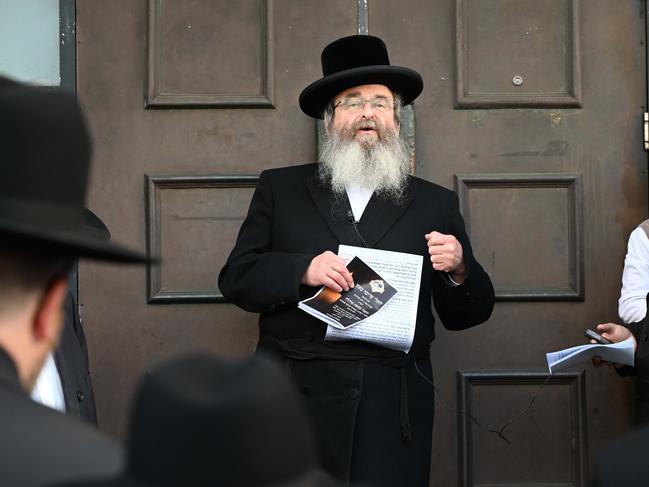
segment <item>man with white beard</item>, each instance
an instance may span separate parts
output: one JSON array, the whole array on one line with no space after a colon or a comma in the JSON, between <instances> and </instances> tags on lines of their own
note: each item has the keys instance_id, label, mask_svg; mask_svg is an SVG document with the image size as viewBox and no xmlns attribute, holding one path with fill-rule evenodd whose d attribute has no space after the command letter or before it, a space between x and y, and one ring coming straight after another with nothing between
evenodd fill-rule
<instances>
[{"instance_id":1,"label":"man with white beard","mask_svg":"<svg viewBox=\"0 0 649 487\"><path fill-rule=\"evenodd\" d=\"M409 154L405 142L399 137L398 126L398 115L394 115L394 103L399 114L401 102L398 97L382 85L368 85L359 87L340 96L341 103L362 97L361 93L381 92L385 98L385 108L381 109L374 108L370 110L369 102L355 110L341 106L345 114L334 119L335 112L330 104L324 115L327 134L320 153L320 172L323 182L330 184L331 188L338 196L342 196L350 187L374 189L396 202L400 200L410 168ZM360 119L351 121L348 126L344 125L344 115L359 111L371 111L367 118L364 113ZM381 117L387 114L388 120L387 124L371 116Z\"/></svg>"},{"instance_id":2,"label":"man with white beard","mask_svg":"<svg viewBox=\"0 0 649 487\"><path fill-rule=\"evenodd\" d=\"M260 313L258 349L276 354L303 394L317 432L324 467L343 481L379 486L426 487L429 482L434 398L429 348L434 336L431 298L444 327L455 330L476 326L490 318L495 296L490 279L473 256L454 192L410 175L408 151L399 135L401 106L411 103L424 88L420 75L411 69L390 65L385 44L377 37L356 35L334 41L322 51L323 78L309 85L300 96L300 107L309 117L324 118L326 134L318 163L263 171L236 243L219 277L219 288L228 299L245 310ZM296 308L298 301L313 295L323 285L341 293L355 286L353 278L336 252L340 243L424 256L414 339L408 354L359 340L326 341L326 324Z\"/></svg>"}]
</instances>

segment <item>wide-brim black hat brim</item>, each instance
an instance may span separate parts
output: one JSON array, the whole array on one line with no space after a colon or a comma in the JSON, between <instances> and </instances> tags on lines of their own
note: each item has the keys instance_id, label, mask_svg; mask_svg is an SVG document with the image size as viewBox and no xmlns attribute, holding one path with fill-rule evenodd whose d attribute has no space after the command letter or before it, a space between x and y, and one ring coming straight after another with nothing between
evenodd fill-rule
<instances>
[{"instance_id":1,"label":"wide-brim black hat brim","mask_svg":"<svg viewBox=\"0 0 649 487\"><path fill-rule=\"evenodd\" d=\"M385 65L375 65L353 68L337 72L324 77L306 87L300 95L299 100L300 107L304 113L314 118L323 118L323 113L328 103L339 93L355 86L371 84L379 84L384 85L401 97L403 105L408 105L417 98L423 89L423 81L419 73L411 69L399 66Z\"/></svg>"},{"instance_id":2,"label":"wide-brim black hat brim","mask_svg":"<svg viewBox=\"0 0 649 487\"><path fill-rule=\"evenodd\" d=\"M87 224L88 220L88 211L84 208L67 208L30 202L0 201L0 237L2 241L41 250L50 254L127 263L143 263L152 261L145 254L107 240L106 232Z\"/></svg>"}]
</instances>

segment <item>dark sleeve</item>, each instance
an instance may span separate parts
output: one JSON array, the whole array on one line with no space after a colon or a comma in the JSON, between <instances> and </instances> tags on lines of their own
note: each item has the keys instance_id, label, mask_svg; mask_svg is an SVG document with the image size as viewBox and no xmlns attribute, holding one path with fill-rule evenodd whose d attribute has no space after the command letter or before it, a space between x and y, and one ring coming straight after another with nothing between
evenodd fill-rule
<instances>
[{"instance_id":1,"label":"dark sleeve","mask_svg":"<svg viewBox=\"0 0 649 487\"><path fill-rule=\"evenodd\" d=\"M455 236L462 246L467 275L464 281L458 286L451 284L445 272L435 272L433 287L433 301L438 314L443 324L447 329L456 330L468 328L485 322L491 315L495 299L494 290L490 278L473 256L471 245L466 234L464 222L459 210L459 206L457 194L452 192L448 202L446 233Z\"/></svg>"},{"instance_id":2,"label":"dark sleeve","mask_svg":"<svg viewBox=\"0 0 649 487\"><path fill-rule=\"evenodd\" d=\"M635 367L626 366L615 369L621 376L639 375L645 377L649 376L649 345L647 342L649 329L648 331L646 323L647 317L639 322L623 325L628 328L636 339L637 347L635 358Z\"/></svg>"},{"instance_id":3,"label":"dark sleeve","mask_svg":"<svg viewBox=\"0 0 649 487\"><path fill-rule=\"evenodd\" d=\"M219 288L225 297L243 309L253 312L264 312L285 304L300 300L300 281L311 261L315 255L273 251L273 220L276 216L274 212L272 184L267 172L262 172L251 202L248 213L242 225L234 248L219 275L218 282ZM290 214L282 217L290 218Z\"/></svg>"},{"instance_id":4,"label":"dark sleeve","mask_svg":"<svg viewBox=\"0 0 649 487\"><path fill-rule=\"evenodd\" d=\"M645 318L638 322L623 325L630 330L636 341L637 347L634 367L627 366L616 368L616 372L623 376L640 375L644 377L649 377L649 345L647 341L649 337L649 330L647 327L647 315ZM649 307L649 293L646 297L647 304Z\"/></svg>"}]
</instances>

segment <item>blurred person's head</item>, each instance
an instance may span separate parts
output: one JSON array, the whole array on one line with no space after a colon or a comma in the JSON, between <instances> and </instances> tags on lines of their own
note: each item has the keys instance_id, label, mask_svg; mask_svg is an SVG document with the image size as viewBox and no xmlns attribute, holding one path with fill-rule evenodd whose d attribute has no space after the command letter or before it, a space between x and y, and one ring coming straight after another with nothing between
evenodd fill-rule
<instances>
[{"instance_id":1,"label":"blurred person's head","mask_svg":"<svg viewBox=\"0 0 649 487\"><path fill-rule=\"evenodd\" d=\"M174 359L156 368L145 376L137 392L132 412L128 442L127 467L123 475L116 478L74 484L75 486L118 487L244 486L249 487L338 487L338 483L320 469L315 438L301 398L287 375L269 359L258 355L242 360L226 360L207 355L191 355Z\"/></svg>"},{"instance_id":2,"label":"blurred person's head","mask_svg":"<svg viewBox=\"0 0 649 487\"><path fill-rule=\"evenodd\" d=\"M0 246L0 346L6 350L15 362L21 384L25 390L31 390L47 355L58 343L63 320L63 304L67 291L67 277L73 262L72 258L49 254L42 249L32 248L28 245L8 244L4 241Z\"/></svg>"},{"instance_id":3,"label":"blurred person's head","mask_svg":"<svg viewBox=\"0 0 649 487\"><path fill-rule=\"evenodd\" d=\"M0 181L0 346L14 361L23 388L30 390L47 355L58 344L63 320L63 304L67 291L67 276L76 257L128 262L146 262L145 256L108 242L104 235L87 225L88 212L84 207L90 159L90 140L81 111L73 94L61 92L48 92L0 77L0 148L2 160L2 174Z\"/></svg>"}]
</instances>

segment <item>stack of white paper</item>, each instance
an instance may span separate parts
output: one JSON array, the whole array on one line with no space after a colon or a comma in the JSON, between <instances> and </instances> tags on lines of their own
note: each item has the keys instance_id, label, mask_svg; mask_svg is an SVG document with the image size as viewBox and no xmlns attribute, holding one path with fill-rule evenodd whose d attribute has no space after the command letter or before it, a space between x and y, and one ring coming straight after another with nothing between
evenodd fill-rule
<instances>
[{"instance_id":1,"label":"stack of white paper","mask_svg":"<svg viewBox=\"0 0 649 487\"><path fill-rule=\"evenodd\" d=\"M633 366L635 353L634 346L634 339L631 337L621 342L606 345L598 344L591 344L574 347L546 354L547 361L549 370L551 374L555 371L565 369L571 366L582 362L596 356L600 356L603 360L614 363Z\"/></svg>"}]
</instances>

